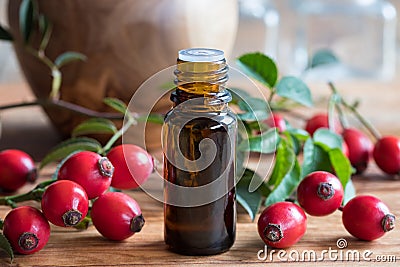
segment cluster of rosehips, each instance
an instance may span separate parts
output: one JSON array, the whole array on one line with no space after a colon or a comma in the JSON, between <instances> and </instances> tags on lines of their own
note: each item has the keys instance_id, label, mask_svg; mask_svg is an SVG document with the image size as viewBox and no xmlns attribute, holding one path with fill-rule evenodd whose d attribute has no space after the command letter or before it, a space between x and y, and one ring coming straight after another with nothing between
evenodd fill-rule
<instances>
[{"instance_id":1,"label":"cluster of rosehips","mask_svg":"<svg viewBox=\"0 0 400 267\"><path fill-rule=\"evenodd\" d=\"M343 152L349 159L353 167L356 169L357 173L362 173L367 167L371 158L373 158L380 169L386 173L393 175L400 174L400 139L395 136L386 136L382 137L376 136L377 141L374 145L369 137L363 132L355 128L346 128L341 131L341 126L338 121L335 121L335 130L337 133L342 135L344 141L343 146ZM322 113L315 115L308 120L307 121L305 129L307 131L312 135L316 130L322 127L325 128L329 128L328 118L327 114Z\"/></svg>"},{"instance_id":2,"label":"cluster of rosehips","mask_svg":"<svg viewBox=\"0 0 400 267\"><path fill-rule=\"evenodd\" d=\"M41 211L31 206L21 206L13 209L9 212L4 220L3 233L15 251L22 254L31 254L43 248L49 239L50 233L50 227L49 222L59 227L72 227L77 225L87 216L90 209L90 217L94 226L102 236L112 240L123 240L140 231L145 223L139 204L133 198L121 192L108 192L110 186L117 189L133 189L145 182L153 170L153 161L151 156L143 149L137 146L125 144L115 147L104 157L94 152L86 151L77 152L66 158L58 170L57 179L46 188L41 196ZM0 185L2 189L10 191L18 190L27 180L33 180L35 169L33 161L27 153L17 150L6 150L0 153L0 161L7 164L0 165ZM91 209L89 207L92 200Z\"/></svg>"},{"instance_id":3,"label":"cluster of rosehips","mask_svg":"<svg viewBox=\"0 0 400 267\"><path fill-rule=\"evenodd\" d=\"M387 232L394 229L395 221L395 216L390 213L388 207L380 200L374 196L366 195L360 195L353 198L342 207L344 193L340 180L334 175L328 172L320 171L316 171L308 175L302 180L297 189L297 198L299 205L292 202L278 202L267 207L261 214L258 221L258 232L263 241L269 246L277 248L286 248L291 246L298 242L305 233L307 220L306 213L312 216L323 216L328 215L337 210L342 210L342 222L347 231L356 238L369 241L374 240L382 236Z\"/></svg>"}]
</instances>

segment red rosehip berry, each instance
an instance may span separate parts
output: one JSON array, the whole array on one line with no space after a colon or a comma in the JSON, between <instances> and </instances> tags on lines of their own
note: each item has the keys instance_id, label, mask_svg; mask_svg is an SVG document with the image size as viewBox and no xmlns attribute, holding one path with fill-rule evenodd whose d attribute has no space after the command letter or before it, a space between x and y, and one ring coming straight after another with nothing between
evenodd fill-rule
<instances>
[{"instance_id":1,"label":"red rosehip berry","mask_svg":"<svg viewBox=\"0 0 400 267\"><path fill-rule=\"evenodd\" d=\"M320 171L316 171L308 175L302 180L297 189L297 198L300 205L305 211L307 213L314 216L324 216L332 213L337 210L340 206L343 200L343 194L344 196L343 188L339 179L334 175L328 172Z\"/></svg>"},{"instance_id":2,"label":"red rosehip berry","mask_svg":"<svg viewBox=\"0 0 400 267\"><path fill-rule=\"evenodd\" d=\"M342 221L347 231L355 237L363 240L372 241L384 235L385 233L394 229L395 223L395 216L389 213L388 207L380 200L373 196L365 195L361 195L353 198L344 206L342 216Z\"/></svg>"},{"instance_id":3,"label":"red rosehip berry","mask_svg":"<svg viewBox=\"0 0 400 267\"><path fill-rule=\"evenodd\" d=\"M5 150L0 153L0 189L7 191L15 191L22 187L27 181L31 182L35 181L37 177L37 173L34 162L30 156L26 153L22 151L14 149Z\"/></svg>"},{"instance_id":4,"label":"red rosehip berry","mask_svg":"<svg viewBox=\"0 0 400 267\"><path fill-rule=\"evenodd\" d=\"M131 236L136 232L140 232L145 222L139 204L134 199L123 193L119 192L109 192L99 197L93 204L91 214L92 221L96 229L105 237L111 240L121 241Z\"/></svg>"},{"instance_id":5,"label":"red rosehip berry","mask_svg":"<svg viewBox=\"0 0 400 267\"><path fill-rule=\"evenodd\" d=\"M278 202L267 207L261 214L258 221L258 231L259 235L266 245L277 248L286 248L291 246L298 242L304 234L306 230L306 216L303 210L297 205L291 202Z\"/></svg>"},{"instance_id":6,"label":"red rosehip berry","mask_svg":"<svg viewBox=\"0 0 400 267\"><path fill-rule=\"evenodd\" d=\"M50 234L50 225L42 213L35 208L28 206L21 206L10 211L4 219L3 232L4 235L10 243L13 249L20 254L32 254L42 249L48 241Z\"/></svg>"},{"instance_id":7,"label":"red rosehip berry","mask_svg":"<svg viewBox=\"0 0 400 267\"><path fill-rule=\"evenodd\" d=\"M322 128L329 128L329 121L328 114L324 113L318 113L313 116L309 119L308 119L306 123L305 130L312 136L317 129ZM341 131L341 126L338 120L334 120L334 128L336 133L340 133Z\"/></svg>"},{"instance_id":8,"label":"red rosehip berry","mask_svg":"<svg viewBox=\"0 0 400 267\"><path fill-rule=\"evenodd\" d=\"M373 157L376 163L381 170L389 174L400 174L400 138L393 136L385 136L378 140L374 147L373 153Z\"/></svg>"},{"instance_id":9,"label":"red rosehip berry","mask_svg":"<svg viewBox=\"0 0 400 267\"><path fill-rule=\"evenodd\" d=\"M108 159L107 157L103 157L96 153L88 151L82 151L74 154L65 161L60 168L58 175L58 180L70 180L75 182L82 186L86 192L90 200L101 195L109 188L114 171L114 167Z\"/></svg>"},{"instance_id":10,"label":"red rosehip berry","mask_svg":"<svg viewBox=\"0 0 400 267\"><path fill-rule=\"evenodd\" d=\"M86 193L80 185L72 181L66 180L59 180L50 185L45 191L42 197L41 205L43 213L48 220L55 225L63 227L74 226L84 219L88 211L89 201Z\"/></svg>"},{"instance_id":11,"label":"red rosehip berry","mask_svg":"<svg viewBox=\"0 0 400 267\"><path fill-rule=\"evenodd\" d=\"M346 143L346 142L343 141L342 144L342 152L348 159L349 155L349 149Z\"/></svg>"},{"instance_id":12,"label":"red rosehip berry","mask_svg":"<svg viewBox=\"0 0 400 267\"><path fill-rule=\"evenodd\" d=\"M115 147L111 149L107 156L108 158L115 167L115 169L111 183L111 186L118 189L133 189L138 187L144 183L148 178L152 172L154 167L153 164L153 160L151 156L147 151L140 147L132 144L124 144Z\"/></svg>"},{"instance_id":13,"label":"red rosehip berry","mask_svg":"<svg viewBox=\"0 0 400 267\"><path fill-rule=\"evenodd\" d=\"M343 131L342 136L348 147L349 155L349 159L351 164L356 170L359 174L363 172L367 167L371 156L371 152L373 147L371 140L365 134L359 130L354 128L348 128Z\"/></svg>"},{"instance_id":14,"label":"red rosehip berry","mask_svg":"<svg viewBox=\"0 0 400 267\"><path fill-rule=\"evenodd\" d=\"M267 119L265 121L266 124L271 127L276 127L280 133L286 130L286 122L282 115L276 113L272 113L270 117Z\"/></svg>"}]
</instances>

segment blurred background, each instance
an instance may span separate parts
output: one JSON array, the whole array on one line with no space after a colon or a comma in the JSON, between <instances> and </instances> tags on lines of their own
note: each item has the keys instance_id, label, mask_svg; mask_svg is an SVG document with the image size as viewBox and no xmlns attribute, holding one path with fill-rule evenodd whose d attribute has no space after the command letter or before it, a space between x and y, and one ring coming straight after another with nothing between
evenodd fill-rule
<instances>
[{"instance_id":1,"label":"blurred background","mask_svg":"<svg viewBox=\"0 0 400 267\"><path fill-rule=\"evenodd\" d=\"M290 74L313 80L324 79L328 76L335 79L368 79L389 80L393 78L399 61L400 37L396 9L400 8L400 0L383 1L379 0L238 0L240 13L236 41L230 57L231 60L245 52L261 51L274 58L277 62L282 74ZM7 42L0 42L0 83L13 83L23 80L11 44ZM313 56L318 52L326 50L332 51L341 64L328 64L324 68L311 71L306 71ZM0 23L7 26L7 0L0 0Z\"/></svg>"}]
</instances>

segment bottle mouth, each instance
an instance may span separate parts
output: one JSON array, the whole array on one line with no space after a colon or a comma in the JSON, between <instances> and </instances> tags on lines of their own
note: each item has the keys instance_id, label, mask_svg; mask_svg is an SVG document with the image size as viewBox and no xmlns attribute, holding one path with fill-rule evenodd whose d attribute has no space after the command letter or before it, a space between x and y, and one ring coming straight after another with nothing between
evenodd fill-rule
<instances>
[{"instance_id":1,"label":"bottle mouth","mask_svg":"<svg viewBox=\"0 0 400 267\"><path fill-rule=\"evenodd\" d=\"M190 48L188 49L180 50L178 54L178 59L183 61L190 62L214 62L224 60L225 56L224 57L224 52L220 50L208 48Z\"/></svg>"}]
</instances>

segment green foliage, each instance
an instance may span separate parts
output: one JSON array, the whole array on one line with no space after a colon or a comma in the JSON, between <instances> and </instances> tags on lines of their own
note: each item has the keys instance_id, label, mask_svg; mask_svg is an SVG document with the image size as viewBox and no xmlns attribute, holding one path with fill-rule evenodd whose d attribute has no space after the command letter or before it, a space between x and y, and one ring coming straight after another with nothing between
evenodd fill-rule
<instances>
[{"instance_id":1,"label":"green foliage","mask_svg":"<svg viewBox=\"0 0 400 267\"><path fill-rule=\"evenodd\" d=\"M85 121L80 124L74 128L71 135L74 137L82 135L93 134L114 134L117 132L117 128L114 123L110 120L102 118L93 118Z\"/></svg>"},{"instance_id":2,"label":"green foliage","mask_svg":"<svg viewBox=\"0 0 400 267\"><path fill-rule=\"evenodd\" d=\"M249 151L253 152L266 153L266 154L271 153L275 151L278 143L279 143L279 136L277 130L273 128L259 135L249 137L249 138L244 140L239 144L238 149L238 150L243 151Z\"/></svg>"},{"instance_id":3,"label":"green foliage","mask_svg":"<svg viewBox=\"0 0 400 267\"><path fill-rule=\"evenodd\" d=\"M66 52L60 55L55 59L54 64L59 68L71 62L81 60L81 61L85 61L87 58L86 56L82 54L77 52L73 52L69 51L70 52Z\"/></svg>"},{"instance_id":4,"label":"green foliage","mask_svg":"<svg viewBox=\"0 0 400 267\"><path fill-rule=\"evenodd\" d=\"M44 158L40 164L40 168L42 168L48 164L52 162L64 159L66 157L72 153L79 150L85 150L90 151L97 152L101 151L102 147L100 143L96 140L92 138L82 137L75 137L77 138L72 138L62 142L52 149Z\"/></svg>"},{"instance_id":5,"label":"green foliage","mask_svg":"<svg viewBox=\"0 0 400 267\"><path fill-rule=\"evenodd\" d=\"M14 259L14 255L13 250L10 243L9 242L6 238L1 232L0 234L0 247L2 250L6 252L6 253L10 258L11 264L13 260Z\"/></svg>"},{"instance_id":6,"label":"green foliage","mask_svg":"<svg viewBox=\"0 0 400 267\"><path fill-rule=\"evenodd\" d=\"M319 66L330 64L338 63L340 61L339 60L335 54L330 50L323 49L318 51L312 56L312 57L310 61L309 68L315 68Z\"/></svg>"},{"instance_id":7,"label":"green foliage","mask_svg":"<svg viewBox=\"0 0 400 267\"><path fill-rule=\"evenodd\" d=\"M108 97L103 100L105 104L117 111L123 114L125 114L126 113L128 109L125 103L120 100L116 98L115 98Z\"/></svg>"},{"instance_id":8,"label":"green foliage","mask_svg":"<svg viewBox=\"0 0 400 267\"><path fill-rule=\"evenodd\" d=\"M254 78L265 85L270 88L274 87L277 81L278 75L278 70L276 65L274 61L269 57L261 53L249 53L242 56L238 58L238 64L249 76Z\"/></svg>"},{"instance_id":9,"label":"green foliage","mask_svg":"<svg viewBox=\"0 0 400 267\"><path fill-rule=\"evenodd\" d=\"M33 26L34 20L34 5L32 1L33 0L23 0L20 6L19 13L19 24L20 32L22 36L25 43L26 44L28 43L30 38Z\"/></svg>"},{"instance_id":10,"label":"green foliage","mask_svg":"<svg viewBox=\"0 0 400 267\"><path fill-rule=\"evenodd\" d=\"M296 158L294 164L292 168L274 188L268 196L265 201L265 205L268 206L274 203L284 201L290 197L292 193L297 187L301 180L301 171L300 166L297 160Z\"/></svg>"},{"instance_id":11,"label":"green foliage","mask_svg":"<svg viewBox=\"0 0 400 267\"><path fill-rule=\"evenodd\" d=\"M306 84L298 78L291 76L285 76L280 80L276 86L276 91L277 95L281 96L296 102L305 106L309 107L313 106L313 103L310 90Z\"/></svg>"},{"instance_id":12,"label":"green foliage","mask_svg":"<svg viewBox=\"0 0 400 267\"><path fill-rule=\"evenodd\" d=\"M265 187L259 187L259 189L253 192L249 192L249 186L252 179L255 179L256 173L246 168L243 175L237 185L237 200L240 205L247 211L251 219L254 220L255 217L260 208L262 201L262 191ZM260 179L259 175L257 178Z\"/></svg>"}]
</instances>

